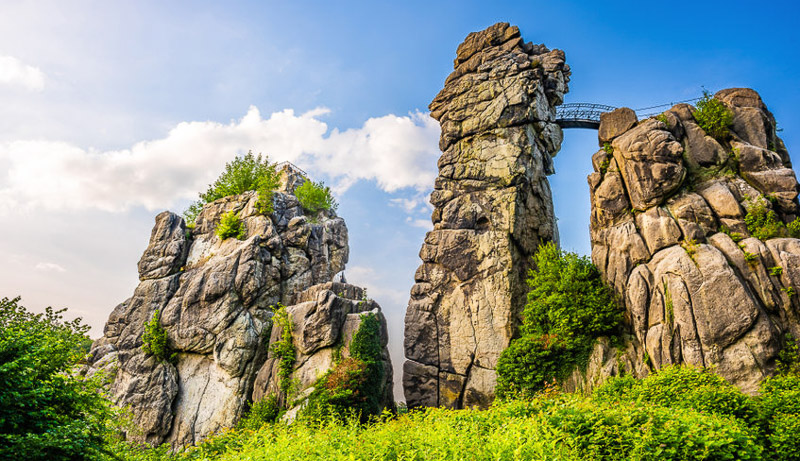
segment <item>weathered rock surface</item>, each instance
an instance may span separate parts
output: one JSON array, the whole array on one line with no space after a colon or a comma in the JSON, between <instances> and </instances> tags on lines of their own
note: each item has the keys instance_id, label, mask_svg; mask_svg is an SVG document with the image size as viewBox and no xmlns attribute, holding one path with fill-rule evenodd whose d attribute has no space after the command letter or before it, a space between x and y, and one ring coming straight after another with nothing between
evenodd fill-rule
<instances>
[{"instance_id":1,"label":"weathered rock surface","mask_svg":"<svg viewBox=\"0 0 800 461\"><path fill-rule=\"evenodd\" d=\"M784 333L800 334L798 295L787 295L800 281L796 274L800 256L800 240L783 238L761 241L750 236L744 221L749 200L763 200L760 195L773 197L764 201L786 224L798 215L798 185L782 143L776 135L774 118L754 90L729 88L714 95L731 109L735 117L729 139L717 140L705 134L692 116L694 108L682 103L663 113L667 123L654 119L643 120L621 132L613 116L601 121L600 133L614 133L607 138L613 148L613 159L600 166L609 155L602 150L595 154L594 173L589 177L592 205L591 225L592 259L624 302L631 335L621 360L598 343L586 374L573 376L567 383L569 388L582 389L618 372L620 364L638 376L671 363L714 366L720 375L747 392L756 392L759 380L773 372ZM607 120L615 122L613 127L603 127Z\"/></svg>"},{"instance_id":2,"label":"weathered rock surface","mask_svg":"<svg viewBox=\"0 0 800 461\"><path fill-rule=\"evenodd\" d=\"M393 407L392 382L392 368L388 350L388 333L385 319L376 301L366 298L366 292L361 288L344 283L331 282L312 286L300 294L296 304L286 307L291 318L293 343L297 352L291 377L294 394L302 396L325 372L333 368L337 359L350 357L350 343L361 324L363 314L374 314L381 323L381 341L385 380L382 402L385 407ZM286 402L287 397L281 390L278 375L279 361L270 350L269 356L258 372L254 386L252 400L257 401L270 394L277 395L279 402ZM274 326L269 339L269 346L280 340L282 330Z\"/></svg>"},{"instance_id":3,"label":"weathered rock surface","mask_svg":"<svg viewBox=\"0 0 800 461\"><path fill-rule=\"evenodd\" d=\"M148 247L139 263L140 283L132 297L115 308L108 320L103 337L93 344L89 372L106 371L113 379L111 394L120 405L129 407L139 432L127 434L130 439L154 444L169 443L176 447L193 443L206 436L234 424L246 408L257 373L267 358L267 329L272 315L271 306L281 303L300 306L304 292L313 285L330 282L335 274L343 270L348 258L347 230L344 220L325 211L311 221L291 192L299 183L294 172L285 170L282 190L275 193L275 211L269 216L258 214L256 208L257 193L252 192L224 198L206 205L198 216L195 229L187 230L182 218L169 212L158 214ZM310 351L328 344L353 325L348 324L350 311L337 308L311 316L310 324L304 324L301 346ZM169 348L177 354L173 363L159 361L141 350L144 326L157 309L161 312L161 324L167 333ZM244 241L233 238L222 240L214 233L222 214L232 210L239 214L246 228ZM350 286L346 292L359 289Z\"/></svg>"},{"instance_id":4,"label":"weathered rock surface","mask_svg":"<svg viewBox=\"0 0 800 461\"><path fill-rule=\"evenodd\" d=\"M552 159L560 147L563 132L555 122L555 106L561 103L571 74L561 51L523 42L517 28L501 22L481 32L470 34L458 49L453 73L447 78L445 86L430 105L432 116L441 123L439 174L431 198L434 229L427 234L420 253L422 264L417 271L406 316L403 386L408 406L484 407L492 401L496 379L495 368L498 357L514 335L527 290L525 279L532 257L541 241L558 241L550 188L546 175L554 173Z\"/></svg>"}]
</instances>

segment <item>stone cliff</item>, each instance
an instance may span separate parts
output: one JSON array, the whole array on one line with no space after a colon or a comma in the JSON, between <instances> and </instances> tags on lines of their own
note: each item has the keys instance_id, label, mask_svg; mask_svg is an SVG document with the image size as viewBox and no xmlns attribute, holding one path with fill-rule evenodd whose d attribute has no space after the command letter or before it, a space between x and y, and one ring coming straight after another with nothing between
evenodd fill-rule
<instances>
[{"instance_id":1,"label":"stone cliff","mask_svg":"<svg viewBox=\"0 0 800 461\"><path fill-rule=\"evenodd\" d=\"M776 134L776 121L755 91L748 89L726 89L713 96L733 113L731 129L716 139L704 131L695 119L697 108L680 103L658 117L639 121L631 109L620 109L602 116L599 136L604 147L593 156L594 173L590 174L592 259L624 304L631 334L626 362L637 376L647 372L638 363L646 362L652 369L683 363L716 368L719 374L748 393L756 391L760 379L772 374L785 333L800 334L800 302L795 291L800 285L800 240L786 237L799 234L790 223L798 217L798 186L785 145ZM604 351L599 348L593 358L596 365L587 375L590 382L617 372L613 358L603 359Z\"/></svg>"},{"instance_id":2,"label":"stone cliff","mask_svg":"<svg viewBox=\"0 0 800 461\"><path fill-rule=\"evenodd\" d=\"M518 28L501 22L481 32L470 34L458 48L453 71L430 106L432 116L441 123L439 173L431 198L434 229L428 233L420 253L422 264L417 270L405 321L405 361L402 379L408 406L484 407L492 401L496 378L494 369L499 355L507 347L515 331L527 289L525 277L540 241L558 241L550 188L546 176L553 173L552 158L561 146L562 130L555 122L555 106L561 103L571 74L562 52L522 41Z\"/></svg>"},{"instance_id":3,"label":"stone cliff","mask_svg":"<svg viewBox=\"0 0 800 461\"><path fill-rule=\"evenodd\" d=\"M111 394L117 403L130 409L135 424L127 438L152 444L169 443L175 447L193 443L208 435L235 424L246 409L253 393L258 399L270 390L268 344L273 306L283 303L293 315L293 336L299 352L296 372L303 385L330 368L331 362L317 356L359 327L359 312L373 311L385 325L379 306L372 301L355 302L363 296L360 288L341 283L330 283L348 260L347 228L343 219L328 211L308 217L292 192L304 179L289 168L284 170L283 187L274 194L274 212L268 216L257 213L255 192L223 198L204 206L193 229L188 230L182 218L168 211L157 215L149 244L138 264L140 283L132 297L115 308L105 325L104 336L93 344L89 363L91 372L102 370L112 377ZM173 361L161 361L141 350L144 326L158 309L170 350L176 354ZM222 215L231 211L238 212L247 231L243 240L221 239L214 233Z\"/></svg>"}]
</instances>

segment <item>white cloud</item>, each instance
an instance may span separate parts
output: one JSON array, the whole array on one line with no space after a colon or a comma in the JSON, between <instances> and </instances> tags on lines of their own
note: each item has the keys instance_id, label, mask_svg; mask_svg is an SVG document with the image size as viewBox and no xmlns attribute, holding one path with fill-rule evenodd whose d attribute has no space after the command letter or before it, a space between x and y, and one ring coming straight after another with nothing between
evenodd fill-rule
<instances>
[{"instance_id":1,"label":"white cloud","mask_svg":"<svg viewBox=\"0 0 800 461\"><path fill-rule=\"evenodd\" d=\"M36 265L34 269L38 271L45 272L58 272L62 273L67 271L65 268L58 264L50 262L41 262Z\"/></svg>"},{"instance_id":2,"label":"white cloud","mask_svg":"<svg viewBox=\"0 0 800 461\"><path fill-rule=\"evenodd\" d=\"M310 172L328 175L335 191L341 192L358 180L375 180L384 191L393 192L403 188L413 188L419 191L428 189L436 176L435 164L439 154L437 145L439 130L437 123L426 114L417 112L404 116L388 115L367 120L362 127L343 131L331 130L320 118L329 111L322 107L298 116L290 109L274 113L264 120L256 107L251 107L242 119L225 124L214 122L181 122L162 139L139 142L128 149L101 152L62 142L27 140L0 143L0 164L6 167L5 178L0 168L0 207L11 209L38 207L46 209L98 209L110 211L123 211L134 206L142 206L152 210L167 208L181 200L192 199L211 182L234 156L250 150L267 154L274 161L290 160Z\"/></svg>"},{"instance_id":3,"label":"white cloud","mask_svg":"<svg viewBox=\"0 0 800 461\"><path fill-rule=\"evenodd\" d=\"M406 222L411 226L421 228L429 231L433 229L433 225L431 219L414 219L410 216L406 218Z\"/></svg>"},{"instance_id":4,"label":"white cloud","mask_svg":"<svg viewBox=\"0 0 800 461\"><path fill-rule=\"evenodd\" d=\"M21 86L29 90L36 91L40 91L44 89L45 83L45 75L40 69L26 64L17 58L10 56L0 56L0 85Z\"/></svg>"}]
</instances>

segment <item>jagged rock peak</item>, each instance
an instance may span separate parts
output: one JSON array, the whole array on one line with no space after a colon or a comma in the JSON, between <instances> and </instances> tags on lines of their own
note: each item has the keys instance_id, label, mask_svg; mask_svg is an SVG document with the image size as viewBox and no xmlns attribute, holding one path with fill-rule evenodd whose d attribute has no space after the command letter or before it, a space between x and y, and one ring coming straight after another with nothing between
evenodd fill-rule
<instances>
[{"instance_id":1,"label":"jagged rock peak","mask_svg":"<svg viewBox=\"0 0 800 461\"><path fill-rule=\"evenodd\" d=\"M422 263L416 273L405 321L405 356L403 384L408 406L486 406L492 401L496 379L495 368L498 357L513 336L526 293L525 276L531 265L531 258L540 242L558 240L549 184L545 175L553 173L552 158L560 148L563 133L555 121L555 106L561 103L569 80L569 67L564 63L564 52L522 42L517 28L502 22L480 32L470 34L458 48L455 69L429 107L441 126L439 172L432 195L434 229L426 235L420 254Z\"/></svg>"},{"instance_id":2,"label":"jagged rock peak","mask_svg":"<svg viewBox=\"0 0 800 461\"><path fill-rule=\"evenodd\" d=\"M169 443L176 447L194 443L206 436L234 424L242 414L252 393L256 374L267 358L267 330L275 304L295 305L308 287L329 282L344 269L349 253L347 230L344 220L328 210L312 217L305 214L298 200L291 192L301 182L295 168L283 168L283 188L274 194L274 211L269 217L256 212L257 192L226 197L205 205L197 217L195 227L189 230L181 217L169 212L158 214L150 242L139 263L140 283L131 298L116 307L109 317L103 336L92 345L89 372L106 371L113 379L111 394L118 404L129 407L137 429L128 434L129 439L155 444ZM157 309L160 313L160 323L167 334L169 349L176 354L173 361L161 361L141 350L144 327ZM222 215L232 211L238 213L245 229L243 241L236 238L221 239L216 233Z\"/></svg>"},{"instance_id":3,"label":"jagged rock peak","mask_svg":"<svg viewBox=\"0 0 800 461\"><path fill-rule=\"evenodd\" d=\"M746 392L756 392L759 381L774 372L775 360L781 347L784 333L800 334L800 303L794 292L800 285L800 239L786 238L789 230L773 235L751 235L744 217L753 209L772 210L782 227L798 217L798 186L785 146L775 132L776 122L757 93L751 89L736 88L719 91L714 97L731 110L734 120L727 135L716 138L709 136L695 119L696 108L680 103L657 117L633 122L622 108L602 119L600 129L600 142L607 145L593 156L594 171L589 177L592 210L591 221L592 259L624 302L631 335L629 363L646 363L654 369L670 364L714 366L719 374ZM648 372L635 367L634 375Z\"/></svg>"}]
</instances>

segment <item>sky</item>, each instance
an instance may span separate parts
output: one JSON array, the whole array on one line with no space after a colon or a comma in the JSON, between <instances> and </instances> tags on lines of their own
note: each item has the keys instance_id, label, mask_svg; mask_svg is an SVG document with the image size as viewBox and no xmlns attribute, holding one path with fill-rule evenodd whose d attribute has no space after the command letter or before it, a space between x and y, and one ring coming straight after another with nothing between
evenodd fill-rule
<instances>
[{"instance_id":1,"label":"sky","mask_svg":"<svg viewBox=\"0 0 800 461\"><path fill-rule=\"evenodd\" d=\"M22 296L22 304L35 312L50 306L68 308L68 317L81 316L97 338L112 308L130 296L138 282L136 264L147 245L155 215L166 209L180 213L218 176L227 161L250 150L276 161L290 160L334 189L349 230L351 254L346 273L349 282L367 287L387 315L396 378L401 371L403 318L424 233L431 228L428 199L436 173L439 127L426 109L451 71L457 45L470 33L502 20L519 26L524 39L564 50L573 73L566 102L591 102L635 109L698 97L704 88L752 87L758 91L775 116L794 163L800 161L800 40L796 31L799 8L794 2L707 2L469 1L341 2L307 1L2 1L0 7L0 297ZM588 232L590 156L598 149L596 131L567 130L551 181L563 248L583 254L590 253Z\"/></svg>"}]
</instances>

